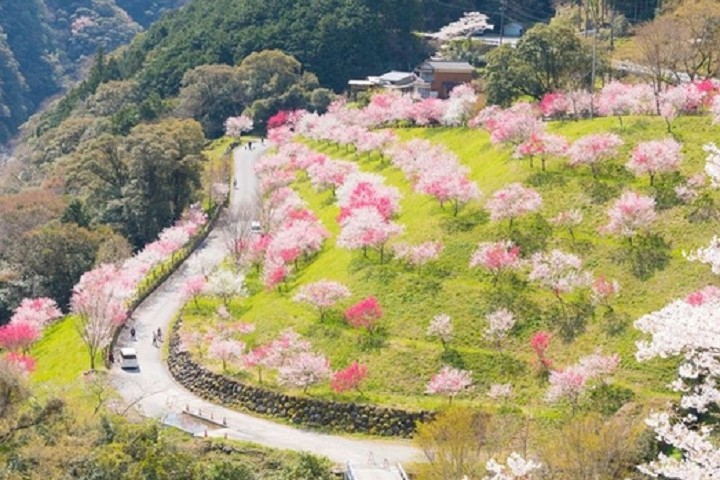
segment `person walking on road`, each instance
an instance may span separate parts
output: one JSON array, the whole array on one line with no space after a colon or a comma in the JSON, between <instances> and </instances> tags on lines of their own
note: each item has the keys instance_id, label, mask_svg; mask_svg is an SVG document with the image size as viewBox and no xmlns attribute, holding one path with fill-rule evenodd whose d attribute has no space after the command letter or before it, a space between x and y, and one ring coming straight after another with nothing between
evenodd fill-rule
<instances>
[{"instance_id":1,"label":"person walking on road","mask_svg":"<svg viewBox=\"0 0 720 480\"><path fill-rule=\"evenodd\" d=\"M157 335L155 331L153 331L152 336L152 345L156 347L158 346L157 340Z\"/></svg>"},{"instance_id":2,"label":"person walking on road","mask_svg":"<svg viewBox=\"0 0 720 480\"><path fill-rule=\"evenodd\" d=\"M130 336L132 341L136 341L136 331L134 327L131 327L130 332Z\"/></svg>"},{"instance_id":3,"label":"person walking on road","mask_svg":"<svg viewBox=\"0 0 720 480\"><path fill-rule=\"evenodd\" d=\"M158 342L162 342L162 332L160 327L158 327L157 332L157 340Z\"/></svg>"}]
</instances>

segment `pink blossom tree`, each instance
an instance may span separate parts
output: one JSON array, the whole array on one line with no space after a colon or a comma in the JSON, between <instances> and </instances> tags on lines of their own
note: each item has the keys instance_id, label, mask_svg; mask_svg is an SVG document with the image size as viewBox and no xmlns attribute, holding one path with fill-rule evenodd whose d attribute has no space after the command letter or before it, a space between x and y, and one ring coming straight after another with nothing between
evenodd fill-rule
<instances>
[{"instance_id":1,"label":"pink blossom tree","mask_svg":"<svg viewBox=\"0 0 720 480\"><path fill-rule=\"evenodd\" d=\"M183 285L182 290L183 296L186 298L190 298L194 301L195 308L198 308L198 304L197 300L199 296L204 290L207 284L207 281L204 275L194 275L189 277L188 277Z\"/></svg>"},{"instance_id":2,"label":"pink blossom tree","mask_svg":"<svg viewBox=\"0 0 720 480\"><path fill-rule=\"evenodd\" d=\"M574 209L561 212L556 216L550 219L550 223L556 226L565 227L570 235L573 241L575 241L574 228L578 226L582 223L583 217L582 212L578 209Z\"/></svg>"},{"instance_id":3,"label":"pink blossom tree","mask_svg":"<svg viewBox=\"0 0 720 480\"><path fill-rule=\"evenodd\" d=\"M223 372L227 372L227 364L239 360L242 356L245 349L245 343L231 338L216 337L210 345L208 349L208 355L212 358L221 361Z\"/></svg>"},{"instance_id":4,"label":"pink blossom tree","mask_svg":"<svg viewBox=\"0 0 720 480\"><path fill-rule=\"evenodd\" d=\"M529 275L529 280L537 283L551 291L558 301L564 313L565 304L561 294L569 293L578 288L583 288L589 286L591 279L591 274L582 270L582 261L578 256L555 249L549 252L537 252L531 257L532 269Z\"/></svg>"},{"instance_id":5,"label":"pink blossom tree","mask_svg":"<svg viewBox=\"0 0 720 480\"><path fill-rule=\"evenodd\" d=\"M329 362L325 356L309 352L302 352L290 358L287 364L278 369L278 382L282 385L289 385L296 388L302 388L304 393L307 393L307 389L311 386L326 380L330 377L331 373Z\"/></svg>"},{"instance_id":6,"label":"pink blossom tree","mask_svg":"<svg viewBox=\"0 0 720 480\"><path fill-rule=\"evenodd\" d=\"M631 191L626 191L614 203L608 210L609 223L599 229L601 233L612 234L627 238L631 244L634 236L641 232L647 231L656 219L655 204L655 199L649 196L644 196Z\"/></svg>"},{"instance_id":7,"label":"pink blossom tree","mask_svg":"<svg viewBox=\"0 0 720 480\"><path fill-rule=\"evenodd\" d=\"M544 331L538 331L531 337L530 344L531 348L535 354L534 364L539 374L544 376L552 366L552 360L547 355L547 351L550 345L550 342L552 338L552 334Z\"/></svg>"},{"instance_id":8,"label":"pink blossom tree","mask_svg":"<svg viewBox=\"0 0 720 480\"><path fill-rule=\"evenodd\" d=\"M493 277L493 284L496 284L499 277L504 272L516 269L521 265L520 254L520 248L510 241L501 241L497 242L488 242L480 243L472 255L469 264L470 268L482 267L490 272Z\"/></svg>"},{"instance_id":9,"label":"pink blossom tree","mask_svg":"<svg viewBox=\"0 0 720 480\"><path fill-rule=\"evenodd\" d=\"M508 310L503 308L488 314L486 318L488 325L484 331L483 334L486 339L494 343L499 349L502 347L502 343L512 329L516 322L514 314Z\"/></svg>"},{"instance_id":10,"label":"pink blossom tree","mask_svg":"<svg viewBox=\"0 0 720 480\"><path fill-rule=\"evenodd\" d=\"M296 302L303 302L312 305L318 309L320 316L320 321L324 320L328 310L335 306L339 302L350 297L352 292L342 283L326 280L319 281L303 285L292 299Z\"/></svg>"},{"instance_id":11,"label":"pink blossom tree","mask_svg":"<svg viewBox=\"0 0 720 480\"><path fill-rule=\"evenodd\" d=\"M26 323L34 326L40 331L50 322L59 318L62 314L55 301L49 298L42 297L40 298L23 298L19 306L14 311L13 315L10 320L10 323Z\"/></svg>"},{"instance_id":12,"label":"pink blossom tree","mask_svg":"<svg viewBox=\"0 0 720 480\"><path fill-rule=\"evenodd\" d=\"M249 131L253 130L253 120L249 117L245 115L239 115L241 116L227 118L224 125L225 127L225 134L231 137L240 138L243 133Z\"/></svg>"},{"instance_id":13,"label":"pink blossom tree","mask_svg":"<svg viewBox=\"0 0 720 480\"><path fill-rule=\"evenodd\" d=\"M625 166L637 176L648 174L650 179L650 184L652 187L656 174L677 171L682 158L681 149L681 145L673 139L667 139L644 142L638 144L632 153L630 161Z\"/></svg>"},{"instance_id":14,"label":"pink blossom tree","mask_svg":"<svg viewBox=\"0 0 720 480\"><path fill-rule=\"evenodd\" d=\"M379 252L381 264L384 260L384 249L387 242L404 230L404 227L394 222L385 220L375 207L362 207L352 211L341 223L341 230L336 242L341 248L351 249L362 249L364 256L367 256L367 249L371 248L375 249Z\"/></svg>"},{"instance_id":15,"label":"pink blossom tree","mask_svg":"<svg viewBox=\"0 0 720 480\"><path fill-rule=\"evenodd\" d=\"M603 305L612 310L610 304L610 300L614 297L618 296L620 291L620 286L617 280L609 280L603 276L598 276L593 282L591 286L592 296L592 300L595 305Z\"/></svg>"},{"instance_id":16,"label":"pink blossom tree","mask_svg":"<svg viewBox=\"0 0 720 480\"><path fill-rule=\"evenodd\" d=\"M74 316L76 328L89 353L91 370L95 369L96 355L109 345L112 339L115 329L124 323L127 317L127 312L122 295L118 298L118 292L114 283L120 275L117 268L112 265L104 264L84 274L74 288L70 303L72 312Z\"/></svg>"},{"instance_id":17,"label":"pink blossom tree","mask_svg":"<svg viewBox=\"0 0 720 480\"><path fill-rule=\"evenodd\" d=\"M371 334L375 332L379 322L383 315L383 311L378 301L374 296L370 296L363 299L345 310L345 318L349 325L356 328L364 328Z\"/></svg>"},{"instance_id":18,"label":"pink blossom tree","mask_svg":"<svg viewBox=\"0 0 720 480\"><path fill-rule=\"evenodd\" d=\"M450 403L457 394L465 390L472 385L472 372L445 366L441 371L433 376L426 387L426 393L444 395L448 397Z\"/></svg>"},{"instance_id":19,"label":"pink blossom tree","mask_svg":"<svg viewBox=\"0 0 720 480\"><path fill-rule=\"evenodd\" d=\"M555 118L563 118L567 116L570 110L571 106L570 102L564 93L560 92L549 92L544 95L540 102L540 108L544 117Z\"/></svg>"},{"instance_id":20,"label":"pink blossom tree","mask_svg":"<svg viewBox=\"0 0 720 480\"><path fill-rule=\"evenodd\" d=\"M351 390L355 390L362 395L363 393L360 388L367 377L368 373L368 366L354 361L344 369L336 371L333 375L331 381L331 388L334 392L339 393Z\"/></svg>"},{"instance_id":21,"label":"pink blossom tree","mask_svg":"<svg viewBox=\"0 0 720 480\"><path fill-rule=\"evenodd\" d=\"M36 362L35 358L29 355L11 351L1 357L8 365L17 369L22 373L26 375L32 373L36 368Z\"/></svg>"},{"instance_id":22,"label":"pink blossom tree","mask_svg":"<svg viewBox=\"0 0 720 480\"><path fill-rule=\"evenodd\" d=\"M566 400L570 403L573 414L576 410L581 396L584 392L586 387L587 377L585 369L577 366L573 366L560 370L555 370L550 372L549 380L550 386L546 394L546 399L548 402L555 403L562 400Z\"/></svg>"},{"instance_id":23,"label":"pink blossom tree","mask_svg":"<svg viewBox=\"0 0 720 480\"><path fill-rule=\"evenodd\" d=\"M437 260L444 247L443 243L439 241L429 241L416 245L412 245L405 243L397 243L393 245L393 253L396 258L405 262L410 266L418 268L432 261Z\"/></svg>"},{"instance_id":24,"label":"pink blossom tree","mask_svg":"<svg viewBox=\"0 0 720 480\"><path fill-rule=\"evenodd\" d=\"M618 149L623 143L622 139L616 134L604 133L584 136L575 141L569 148L567 152L569 166L574 167L582 165L586 165L590 166L593 177L597 177L599 171L598 167L604 162L613 158L618 154Z\"/></svg>"},{"instance_id":25,"label":"pink blossom tree","mask_svg":"<svg viewBox=\"0 0 720 480\"><path fill-rule=\"evenodd\" d=\"M442 345L444 350L447 350L447 346L453 337L453 326L451 318L449 315L443 313L435 316L431 321L426 332L427 337L439 339Z\"/></svg>"},{"instance_id":26,"label":"pink blossom tree","mask_svg":"<svg viewBox=\"0 0 720 480\"><path fill-rule=\"evenodd\" d=\"M514 219L532 212L538 211L542 205L542 197L535 190L523 186L519 183L512 183L493 193L492 197L487 203L486 208L490 211L491 220L496 221L501 221L505 219L509 219L509 228L512 229Z\"/></svg>"},{"instance_id":27,"label":"pink blossom tree","mask_svg":"<svg viewBox=\"0 0 720 480\"><path fill-rule=\"evenodd\" d=\"M525 158L529 158L531 168L533 165L533 159L538 156L541 161L541 167L542 171L546 171L546 160L550 157L557 157L564 156L568 149L568 143L566 139L560 135L543 132L533 132L528 139L516 147L514 156L521 159Z\"/></svg>"},{"instance_id":28,"label":"pink blossom tree","mask_svg":"<svg viewBox=\"0 0 720 480\"><path fill-rule=\"evenodd\" d=\"M241 361L245 368L257 368L258 376L258 381L261 385L263 382L263 378L262 376L263 368L268 368L272 366L270 360L273 357L270 350L274 347L271 343L266 345L261 345L256 347L242 357Z\"/></svg>"},{"instance_id":29,"label":"pink blossom tree","mask_svg":"<svg viewBox=\"0 0 720 480\"><path fill-rule=\"evenodd\" d=\"M636 107L637 99L633 94L632 86L616 81L612 81L604 86L599 94L598 101L598 112L604 116L616 116L622 127L623 123L622 117L631 113Z\"/></svg>"},{"instance_id":30,"label":"pink blossom tree","mask_svg":"<svg viewBox=\"0 0 720 480\"><path fill-rule=\"evenodd\" d=\"M7 350L13 352L27 352L32 345L40 338L40 329L29 323L11 323L0 327L0 349Z\"/></svg>"},{"instance_id":31,"label":"pink blossom tree","mask_svg":"<svg viewBox=\"0 0 720 480\"><path fill-rule=\"evenodd\" d=\"M532 480L536 477L533 472L542 468L542 464L525 458L516 452L512 452L508 457L505 465L498 463L494 458L487 461L486 466L487 471L491 473L491 476L487 476L484 480Z\"/></svg>"}]
</instances>

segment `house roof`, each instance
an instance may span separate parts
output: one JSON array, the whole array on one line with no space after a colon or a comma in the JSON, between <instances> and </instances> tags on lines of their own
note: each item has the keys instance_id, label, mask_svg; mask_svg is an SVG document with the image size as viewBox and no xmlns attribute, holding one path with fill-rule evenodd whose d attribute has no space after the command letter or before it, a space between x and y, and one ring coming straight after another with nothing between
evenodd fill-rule
<instances>
[{"instance_id":1,"label":"house roof","mask_svg":"<svg viewBox=\"0 0 720 480\"><path fill-rule=\"evenodd\" d=\"M393 70L379 77L381 81L393 83L406 82L408 83L414 81L415 76L412 72L408 72L396 71Z\"/></svg>"},{"instance_id":2,"label":"house roof","mask_svg":"<svg viewBox=\"0 0 720 480\"><path fill-rule=\"evenodd\" d=\"M419 69L428 68L434 71L447 72L460 72L467 73L474 72L475 68L467 62L460 62L444 61L430 60L423 63L418 67Z\"/></svg>"}]
</instances>

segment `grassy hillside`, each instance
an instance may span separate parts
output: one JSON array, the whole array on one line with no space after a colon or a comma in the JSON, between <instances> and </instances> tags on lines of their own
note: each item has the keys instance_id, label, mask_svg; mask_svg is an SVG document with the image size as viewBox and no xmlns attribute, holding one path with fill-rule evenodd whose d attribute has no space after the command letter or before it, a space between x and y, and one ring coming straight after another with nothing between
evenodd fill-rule
<instances>
[{"instance_id":1,"label":"grassy hillside","mask_svg":"<svg viewBox=\"0 0 720 480\"><path fill-rule=\"evenodd\" d=\"M250 276L251 297L233 302L231 310L244 321L256 323L258 330L247 339L252 344L265 341L289 325L312 340L317 349L328 355L334 368L341 368L356 359L368 364L370 375L364 400L394 405L436 407L445 401L423 395L427 381L446 361L473 371L476 387L464 400L483 403L489 384L510 382L516 386L516 401L522 405L541 405L544 387L534 373L529 337L541 328L555 333L549 352L557 368L567 365L600 347L604 353L619 352L623 364L613 383L632 390L639 399L668 395L664 385L674 376L669 362L638 363L634 360L635 342L640 336L632 327L632 320L714 280L707 266L686 261L681 253L705 245L715 232L716 222L692 223L686 217L693 207L679 204L660 211L654 230L668 245L668 264L660 271L642 272L648 262L628 257L626 242L599 235L597 229L606 222L606 208L624 188L656 195L647 178L635 178L620 168L637 142L666 136L663 120L652 118L628 118L622 128L616 119L606 118L550 125L550 129L573 139L592 132L614 131L626 140L622 152L596 185L588 169L569 170L558 160L551 160L546 174L522 161L512 159L510 149L492 146L486 132L463 129L408 129L397 132L401 139L424 138L443 144L457 154L487 198L496 189L516 180L536 188L543 196L542 218L547 219L566 209L581 208L585 219L575 233L575 242L564 229L551 229L541 217L520 219L514 237L526 252L556 248L581 255L588 270L619 281L623 290L613 304L616 316L611 323L600 309L585 311L574 324L563 328L555 301L549 292L528 283L523 273L513 282L493 286L487 274L467 268L469 259L478 242L508 238L508 222L490 223L481 202L467 206L456 219L429 197L414 193L400 171L379 161L379 157L362 157L358 163L363 170L380 173L403 193L402 212L396 220L407 228L400 240L414 242L442 240L446 247L439 260L415 272L395 261L380 265L377 258L363 259L361 253L335 248L337 209L329 192L315 193L303 173L293 185L333 235L321 253L291 278L287 292L265 291L254 276ZM340 311L334 312L329 320L319 324L315 310L291 301L299 286L323 278L348 283L355 301L367 295L376 295L385 312L386 342L381 348L366 348L358 339L358 334L345 325ZM679 118L674 128L676 138L684 144L683 176L701 171L704 164L703 144L712 138L713 128L708 117ZM501 305L508 306L520 318L502 352L482 338L486 314ZM424 334L431 317L442 312L451 315L455 327L454 352L444 354L439 343L428 340ZM203 298L200 311L188 304L185 327L205 327L218 302ZM333 157L353 159L355 154L329 145L310 144L314 148ZM331 396L327 386L311 390L313 395ZM253 382L254 374L235 372ZM550 232L545 242L541 241L543 231Z\"/></svg>"}]
</instances>

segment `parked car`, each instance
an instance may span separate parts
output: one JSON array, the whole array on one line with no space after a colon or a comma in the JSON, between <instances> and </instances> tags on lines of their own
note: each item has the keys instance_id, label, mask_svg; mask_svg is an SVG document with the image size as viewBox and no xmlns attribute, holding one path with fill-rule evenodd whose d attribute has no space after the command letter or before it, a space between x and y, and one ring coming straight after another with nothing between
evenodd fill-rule
<instances>
[{"instance_id":1,"label":"parked car","mask_svg":"<svg viewBox=\"0 0 720 480\"><path fill-rule=\"evenodd\" d=\"M122 369L138 369L139 365L137 357L137 353L135 349L126 347L120 349L120 363Z\"/></svg>"}]
</instances>

